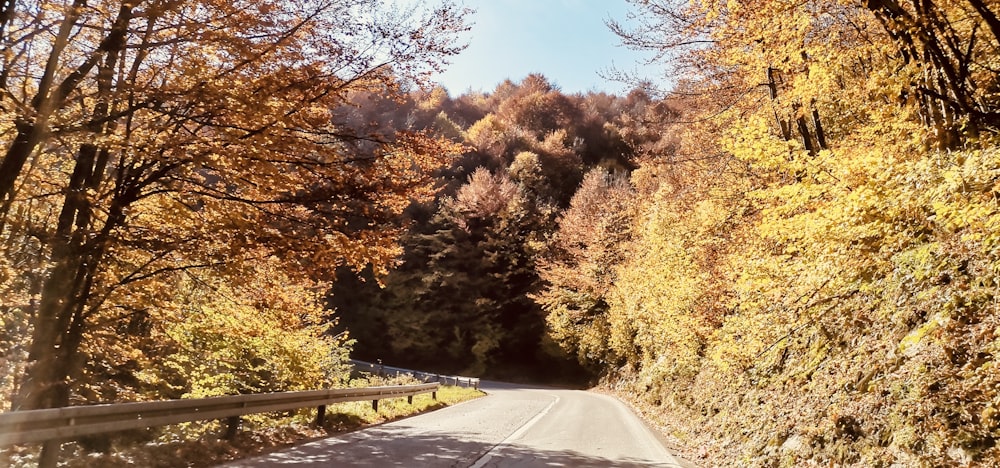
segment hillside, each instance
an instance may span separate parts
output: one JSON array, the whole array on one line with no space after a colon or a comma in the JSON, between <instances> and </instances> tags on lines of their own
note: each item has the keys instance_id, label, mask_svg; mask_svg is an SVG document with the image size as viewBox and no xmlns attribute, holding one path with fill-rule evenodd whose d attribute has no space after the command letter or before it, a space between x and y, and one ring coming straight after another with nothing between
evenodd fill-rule
<instances>
[{"instance_id":1,"label":"hillside","mask_svg":"<svg viewBox=\"0 0 1000 468\"><path fill-rule=\"evenodd\" d=\"M437 126L470 149L442 178L450 185L434 203L414 208L401 266L382 280L386 288L334 287L333 300L367 356L430 365L441 355L458 370L496 376L548 376L560 360L572 358L580 368L570 374L590 376L659 409L677 437L711 466L892 465L991 465L998 461L996 438L1000 435L997 304L1000 152L997 148L1000 30L994 12L982 3L806 2L790 7L774 2L699 2L668 11L637 3L648 28L616 26L631 45L669 51L679 82L665 100L638 91L627 97L559 94L538 77L501 85L491 94L448 98L433 108ZM669 29L669 40L650 34Z\"/></svg>"},{"instance_id":2,"label":"hillside","mask_svg":"<svg viewBox=\"0 0 1000 468\"><path fill-rule=\"evenodd\" d=\"M0 315L0 411L85 404L294 390L347 385L347 356L433 371L568 385L603 385L651 412L688 454L706 466L1000 466L1000 297L1000 6L983 0L747 1L632 0L631 22L609 24L627 46L649 52L671 75L668 91L639 80L629 94L565 93L541 73L503 82L490 91L453 95L429 79L462 50L470 12L447 1L389 14L383 1L279 2L63 2L16 1L0 6L0 31L6 52L0 63Z\"/></svg>"}]
</instances>

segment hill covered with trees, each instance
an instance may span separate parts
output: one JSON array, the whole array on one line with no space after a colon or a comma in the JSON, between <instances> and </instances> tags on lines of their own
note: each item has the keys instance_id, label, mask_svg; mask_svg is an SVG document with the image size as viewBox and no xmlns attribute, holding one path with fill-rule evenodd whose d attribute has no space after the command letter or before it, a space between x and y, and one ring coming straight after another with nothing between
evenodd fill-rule
<instances>
[{"instance_id":1,"label":"hill covered with trees","mask_svg":"<svg viewBox=\"0 0 1000 468\"><path fill-rule=\"evenodd\" d=\"M675 74L674 88L664 95L641 85L625 96L563 93L540 74L502 83L490 92L452 96L426 79L460 48L454 34L466 29L463 11L449 4L404 15L385 14L375 2L307 3L308 15L285 2L67 2L62 9L45 2L6 2L0 11L4 46L0 104L4 157L0 165L0 384L4 410L308 388L338 384L351 342L357 357L400 365L510 379L601 383L661 416L668 432L706 466L990 466L1000 460L1000 318L997 292L1000 285L1000 7L985 1L635 1L633 22L611 26L629 46L653 51Z\"/></svg>"},{"instance_id":2,"label":"hill covered with trees","mask_svg":"<svg viewBox=\"0 0 1000 468\"><path fill-rule=\"evenodd\" d=\"M402 242L404 253L398 266L381 279L369 272L359 280L345 270L335 284L330 298L344 326L357 341L356 354L363 359L381 359L401 365L510 378L546 375L571 379L584 377L573 361L546 334L545 310L532 296L541 291L540 264L547 257L562 214L577 196L581 181L624 177L636 165L641 152L663 143L661 134L640 129L639 121L661 121L670 108L637 90L625 98L603 94L564 95L541 75L531 75L518 83L504 82L488 95L470 94L451 99L441 88L413 95L401 106L383 105L377 96L358 96L357 120L383 128L405 125L409 130L432 130L463 144L467 151L439 174L441 191L433 202L412 205L406 214L413 226Z\"/></svg>"},{"instance_id":3,"label":"hill covered with trees","mask_svg":"<svg viewBox=\"0 0 1000 468\"><path fill-rule=\"evenodd\" d=\"M445 195L407 212L414 223L399 268L369 290L352 283L334 291L333 300L359 340L359 353L416 364L450 363L454 370L516 376L516 365L550 367L572 357L579 369L665 413L669 431L709 465L767 466L836 465L885 466L989 465L999 460L1000 380L995 356L1000 342L997 313L1000 151L998 147L1000 27L995 6L982 2L635 2L637 23L612 25L631 46L655 50L676 67L677 85L664 101L638 91L627 97L558 94L537 77L499 86L493 93L444 99L424 120L471 149L445 173Z\"/></svg>"}]
</instances>

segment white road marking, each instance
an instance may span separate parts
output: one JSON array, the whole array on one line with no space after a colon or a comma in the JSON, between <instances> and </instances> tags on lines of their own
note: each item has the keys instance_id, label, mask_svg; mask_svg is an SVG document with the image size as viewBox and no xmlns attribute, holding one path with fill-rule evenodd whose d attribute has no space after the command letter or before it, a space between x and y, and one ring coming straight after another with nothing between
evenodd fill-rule
<instances>
[{"instance_id":1,"label":"white road marking","mask_svg":"<svg viewBox=\"0 0 1000 468\"><path fill-rule=\"evenodd\" d=\"M553 401L531 419L488 451L472 464L469 468L483 468L493 456L503 449L509 442L520 438L535 424L543 418L560 400L559 396L555 396Z\"/></svg>"}]
</instances>

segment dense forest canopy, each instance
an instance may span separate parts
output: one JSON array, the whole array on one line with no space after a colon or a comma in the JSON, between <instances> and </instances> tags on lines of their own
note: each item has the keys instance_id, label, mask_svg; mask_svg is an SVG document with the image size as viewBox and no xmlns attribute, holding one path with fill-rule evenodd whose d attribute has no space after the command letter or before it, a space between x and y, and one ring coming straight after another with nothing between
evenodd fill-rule
<instances>
[{"instance_id":1,"label":"dense forest canopy","mask_svg":"<svg viewBox=\"0 0 1000 468\"><path fill-rule=\"evenodd\" d=\"M435 201L412 206L407 214L413 223L409 234L402 239L404 253L397 268L383 278L367 275L363 283L344 274L332 289L331 302L342 319L342 324L358 341L356 349L358 357L427 368L511 378L538 376L575 380L586 376L546 333L546 311L533 296L541 290L540 268L549 256L560 219L579 194L578 188L585 178L613 177L623 182L642 156L670 146L669 136L643 123L663 120L671 108L638 90L623 98L601 93L564 95L542 75L529 75L519 82L505 81L489 94L468 94L452 98L442 88L416 93L399 106L386 105L376 96L358 96L357 120L385 128L400 126L412 131L428 130L447 135L466 146L465 153L439 174L442 187Z\"/></svg>"},{"instance_id":2,"label":"dense forest canopy","mask_svg":"<svg viewBox=\"0 0 1000 468\"><path fill-rule=\"evenodd\" d=\"M305 388L335 384L352 342L355 356L404 366L509 379L602 383L663 415L669 433L708 466L979 466L1000 460L1000 318L997 292L1000 281L1000 4L981 0L632 1L633 17L609 25L629 47L651 51L674 74L674 87L661 95L639 80L629 94L564 93L541 73L504 81L490 91L453 95L425 78L461 48L454 35L465 30L465 11L448 3L396 15L371 1L334 0L291 5L280 2L4 2L0 21L6 51L0 76L0 127L6 152L0 167L0 316L4 409Z\"/></svg>"},{"instance_id":3,"label":"dense forest canopy","mask_svg":"<svg viewBox=\"0 0 1000 468\"><path fill-rule=\"evenodd\" d=\"M560 377L593 376L663 412L670 431L710 465L799 466L805 463L872 466L971 465L995 463L1000 423L997 297L1000 152L996 151L1000 89L998 5L975 1L666 2L634 1L634 19L610 25L629 46L655 51L674 71L676 86L661 99L638 91L628 96L562 95L537 76L501 84L490 93L445 99L426 121L472 149L443 176L448 186L434 203L415 207L400 266L384 278L382 287L334 286L332 300L359 341L357 352L369 357L506 377L542 367L544 376L567 358L578 366Z\"/></svg>"}]
</instances>

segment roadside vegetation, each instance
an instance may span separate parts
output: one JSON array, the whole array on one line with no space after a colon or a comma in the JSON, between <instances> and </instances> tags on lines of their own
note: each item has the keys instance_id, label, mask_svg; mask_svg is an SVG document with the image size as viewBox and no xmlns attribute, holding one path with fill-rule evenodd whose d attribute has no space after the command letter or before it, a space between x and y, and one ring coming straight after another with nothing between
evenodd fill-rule
<instances>
[{"instance_id":1,"label":"roadside vegetation","mask_svg":"<svg viewBox=\"0 0 1000 468\"><path fill-rule=\"evenodd\" d=\"M564 95L537 76L501 84L491 94L417 98L415 107L472 150L447 173L444 196L410 210L415 226L403 240L402 263L364 303L335 285L332 299L368 357L430 364L437 355L456 369L503 377L559 368L596 380L662 418L666 430L690 457L708 466L989 466L1000 461L1000 374L996 359L1000 339L997 288L1000 283L1000 157L997 134L1000 129L1000 26L994 6L981 2L637 2L635 23L612 25L628 44L661 52L674 68L676 88L662 97L641 87L627 96ZM379 343L362 338L386 332L394 339Z\"/></svg>"},{"instance_id":2,"label":"roadside vegetation","mask_svg":"<svg viewBox=\"0 0 1000 468\"><path fill-rule=\"evenodd\" d=\"M239 432L231 439L222 438L226 428L224 422L216 421L184 424L126 434L105 436L76 444L63 444L63 466L74 468L132 467L167 468L195 466L211 466L233 460L254 456L320 438L352 431L442 408L483 396L482 392L469 388L442 385L435 401L430 394L416 395L410 405L405 398L380 400L378 413L373 410L370 402L346 402L328 406L324 424L321 428L314 424L315 407L279 414L245 415ZM352 379L347 386L356 387L392 385L407 385L421 383L405 377L390 378L369 377ZM37 466L37 450L27 449L6 454L8 465L13 468Z\"/></svg>"},{"instance_id":3,"label":"roadside vegetation","mask_svg":"<svg viewBox=\"0 0 1000 468\"><path fill-rule=\"evenodd\" d=\"M319 11L301 26L287 2L170 2L142 15L114 2L96 2L79 11L38 2L0 17L12 55L6 56L0 126L7 152L0 168L0 393L4 410L296 389L346 384L346 356L431 371L550 383L601 384L651 414L689 457L707 466L990 466L1000 463L1000 106L1000 13L994 3L979 1L635 1L632 22L610 25L629 46L655 51L672 73L674 88L664 93L641 81L623 97L604 93L566 94L539 73L501 83L491 91L453 95L423 78L461 48L452 39L466 28L462 9L446 4L403 19L363 14L353 19L381 21L371 37L312 35L317 31L353 31L336 9ZM388 67L363 53L408 37L410 47L389 47ZM256 24L245 36L218 34ZM39 60L38 52L53 49L56 61ZM353 415L341 422L356 425L368 416Z\"/></svg>"}]
</instances>

